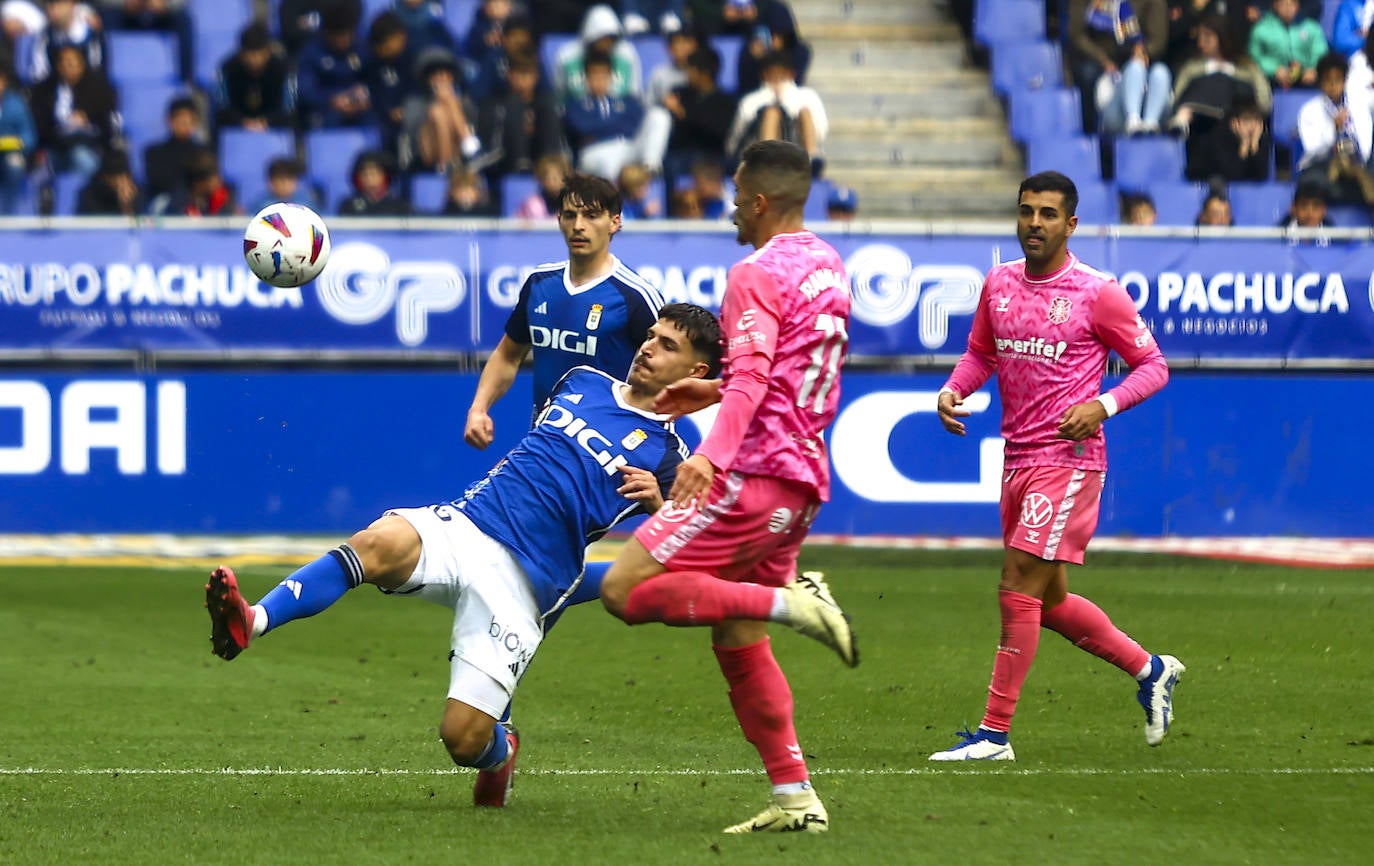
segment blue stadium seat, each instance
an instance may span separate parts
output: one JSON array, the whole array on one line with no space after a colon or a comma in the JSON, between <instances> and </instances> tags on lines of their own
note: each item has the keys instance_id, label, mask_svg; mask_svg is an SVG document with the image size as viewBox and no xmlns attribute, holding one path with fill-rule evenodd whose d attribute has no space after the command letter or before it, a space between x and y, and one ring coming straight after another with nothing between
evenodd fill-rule
<instances>
[{"instance_id":1,"label":"blue stadium seat","mask_svg":"<svg viewBox=\"0 0 1374 866\"><path fill-rule=\"evenodd\" d=\"M224 129L220 134L219 149L221 175L236 187L240 202L249 203L256 201L266 193L266 169L269 162L278 156L295 156L294 136L289 132L282 130L252 131L240 128Z\"/></svg>"},{"instance_id":2,"label":"blue stadium seat","mask_svg":"<svg viewBox=\"0 0 1374 866\"><path fill-rule=\"evenodd\" d=\"M1180 180L1158 180L1147 185L1144 190L1154 200L1158 225L1177 226L1193 226L1208 191L1206 185Z\"/></svg>"},{"instance_id":3,"label":"blue stadium seat","mask_svg":"<svg viewBox=\"0 0 1374 866\"><path fill-rule=\"evenodd\" d=\"M312 130L304 136L304 155L308 178L323 190L324 206L331 211L352 194L351 174L353 163L360 152L380 147L378 131L369 129L337 128Z\"/></svg>"},{"instance_id":4,"label":"blue stadium seat","mask_svg":"<svg viewBox=\"0 0 1374 866\"><path fill-rule=\"evenodd\" d=\"M1328 207L1328 217L1334 226L1341 228L1369 228L1371 224L1371 215L1369 209L1361 205L1349 204L1334 204Z\"/></svg>"},{"instance_id":5,"label":"blue stadium seat","mask_svg":"<svg viewBox=\"0 0 1374 866\"><path fill-rule=\"evenodd\" d=\"M254 16L254 0L188 0L188 6L196 32L207 30L238 33L252 21ZM272 29L276 28L277 14L276 3L271 10Z\"/></svg>"},{"instance_id":6,"label":"blue stadium seat","mask_svg":"<svg viewBox=\"0 0 1374 866\"><path fill-rule=\"evenodd\" d=\"M1010 111L1010 131L1012 139L1023 144L1032 140L1066 134L1080 134L1082 129L1081 96L1076 88L1053 87L1039 90L1014 90L1009 93Z\"/></svg>"},{"instance_id":7,"label":"blue stadium seat","mask_svg":"<svg viewBox=\"0 0 1374 866\"><path fill-rule=\"evenodd\" d=\"M216 86L220 65L238 50L239 32L226 30L205 30L197 28L195 39L194 66L193 74L197 83L203 88L212 89Z\"/></svg>"},{"instance_id":8,"label":"blue stadium seat","mask_svg":"<svg viewBox=\"0 0 1374 866\"><path fill-rule=\"evenodd\" d=\"M1299 113L1303 105L1316 96L1321 95L1318 89L1294 89L1290 90L1275 90L1274 97L1271 131L1275 144L1291 147L1297 142L1298 136L1297 126Z\"/></svg>"},{"instance_id":9,"label":"blue stadium seat","mask_svg":"<svg viewBox=\"0 0 1374 866\"><path fill-rule=\"evenodd\" d=\"M530 196L538 192L540 187L533 175L511 173L501 178L501 203L503 216L514 216L522 203Z\"/></svg>"},{"instance_id":10,"label":"blue stadium seat","mask_svg":"<svg viewBox=\"0 0 1374 866\"><path fill-rule=\"evenodd\" d=\"M108 49L105 66L109 79L121 91L148 83L172 82L179 81L177 41L172 33L148 31L113 31L107 34Z\"/></svg>"},{"instance_id":11,"label":"blue stadium seat","mask_svg":"<svg viewBox=\"0 0 1374 866\"><path fill-rule=\"evenodd\" d=\"M556 57L563 46L576 40L578 36L567 34L544 34L539 44L540 56L544 71L551 83L555 81L557 68Z\"/></svg>"},{"instance_id":12,"label":"blue stadium seat","mask_svg":"<svg viewBox=\"0 0 1374 866\"><path fill-rule=\"evenodd\" d=\"M803 211L804 220L810 221L814 220L818 221L828 219L828 202L833 186L830 182L824 179L815 179L812 183L811 189Z\"/></svg>"},{"instance_id":13,"label":"blue stadium seat","mask_svg":"<svg viewBox=\"0 0 1374 866\"><path fill-rule=\"evenodd\" d=\"M362 10L362 16L359 26L360 35L365 37L372 21L380 14L390 9L394 6L393 0L361 0Z\"/></svg>"},{"instance_id":14,"label":"blue stadium seat","mask_svg":"<svg viewBox=\"0 0 1374 866\"><path fill-rule=\"evenodd\" d=\"M1030 39L1044 39L1046 18L1044 0L977 0L974 12L973 34L975 43L985 46L1006 42L1023 42Z\"/></svg>"},{"instance_id":15,"label":"blue stadium seat","mask_svg":"<svg viewBox=\"0 0 1374 866\"><path fill-rule=\"evenodd\" d=\"M998 44L991 57L991 79L994 91L1004 97L1010 92L1056 87L1061 84L1063 76L1063 63L1059 47L1046 40L1020 42L1009 42Z\"/></svg>"},{"instance_id":16,"label":"blue stadium seat","mask_svg":"<svg viewBox=\"0 0 1374 866\"><path fill-rule=\"evenodd\" d=\"M1136 192L1146 189L1150 183L1159 180L1178 180L1183 178L1185 158L1183 144L1180 140L1165 136L1144 136L1146 137L1117 138L1114 145L1115 159L1115 182L1121 190Z\"/></svg>"},{"instance_id":17,"label":"blue stadium seat","mask_svg":"<svg viewBox=\"0 0 1374 866\"><path fill-rule=\"evenodd\" d=\"M149 82L135 87L124 88L120 94L122 129L128 139L149 142L167 137L168 132L166 118L168 106L174 98L183 93L181 84L166 82Z\"/></svg>"},{"instance_id":18,"label":"blue stadium seat","mask_svg":"<svg viewBox=\"0 0 1374 866\"><path fill-rule=\"evenodd\" d=\"M1074 135L1055 135L1050 137L1031 139L1027 146L1027 160L1028 172L1032 174L1048 170L1058 171L1067 175L1077 183L1101 179L1101 162L1098 136Z\"/></svg>"},{"instance_id":19,"label":"blue stadium seat","mask_svg":"<svg viewBox=\"0 0 1374 866\"><path fill-rule=\"evenodd\" d=\"M1112 185L1099 179L1089 179L1075 182L1079 197L1076 213L1082 225L1112 225L1120 223L1118 195Z\"/></svg>"},{"instance_id":20,"label":"blue stadium seat","mask_svg":"<svg viewBox=\"0 0 1374 866\"><path fill-rule=\"evenodd\" d=\"M446 176L436 173L425 173L413 176L411 180L410 199L415 214L439 214L445 206L448 194L449 180Z\"/></svg>"},{"instance_id":21,"label":"blue stadium seat","mask_svg":"<svg viewBox=\"0 0 1374 866\"><path fill-rule=\"evenodd\" d=\"M646 35L637 37L632 40L639 55L641 63L641 77L640 86L641 92L646 91L650 75L660 65L671 62L664 36Z\"/></svg>"},{"instance_id":22,"label":"blue stadium seat","mask_svg":"<svg viewBox=\"0 0 1374 866\"><path fill-rule=\"evenodd\" d=\"M454 32L460 41L465 40L474 20L476 12L480 7L482 0L444 0L445 20L450 30Z\"/></svg>"},{"instance_id":23,"label":"blue stadium seat","mask_svg":"<svg viewBox=\"0 0 1374 866\"><path fill-rule=\"evenodd\" d=\"M1228 193L1232 208L1233 219L1236 226L1273 227L1288 213L1292 199L1293 186L1280 182L1264 182L1260 183L1232 183Z\"/></svg>"},{"instance_id":24,"label":"blue stadium seat","mask_svg":"<svg viewBox=\"0 0 1374 866\"><path fill-rule=\"evenodd\" d=\"M730 93L735 93L738 89L738 70L739 56L743 47L743 36L718 35L709 38L709 42L719 55L721 63L717 84L721 90Z\"/></svg>"},{"instance_id":25,"label":"blue stadium seat","mask_svg":"<svg viewBox=\"0 0 1374 866\"><path fill-rule=\"evenodd\" d=\"M76 172L64 172L53 176L53 192L54 216L70 216L77 214L77 206L80 194L87 181L86 177Z\"/></svg>"}]
</instances>

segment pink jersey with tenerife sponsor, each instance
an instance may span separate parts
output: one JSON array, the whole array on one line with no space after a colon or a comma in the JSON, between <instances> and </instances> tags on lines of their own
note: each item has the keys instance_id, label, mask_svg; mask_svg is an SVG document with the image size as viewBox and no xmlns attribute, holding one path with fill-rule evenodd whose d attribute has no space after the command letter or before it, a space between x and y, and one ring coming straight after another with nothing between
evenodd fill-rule
<instances>
[{"instance_id":1,"label":"pink jersey with tenerife sponsor","mask_svg":"<svg viewBox=\"0 0 1374 866\"><path fill-rule=\"evenodd\" d=\"M1066 265L1051 275L1027 276L1024 259L993 267L985 280L967 348L945 386L966 397L996 372L1003 411L1002 435L1006 441L1004 463L1005 467L1058 466L1105 471L1107 463L1103 430L1079 443L1058 437L1059 420L1070 407L1099 397L1109 350L1118 353L1132 369L1129 375L1108 393L1118 412L1135 405L1163 387L1168 378L1167 363L1128 293L1114 279L1085 265L1070 253Z\"/></svg>"},{"instance_id":2,"label":"pink jersey with tenerife sponsor","mask_svg":"<svg viewBox=\"0 0 1374 866\"><path fill-rule=\"evenodd\" d=\"M836 415L840 392L839 373L847 352L847 323L850 309L849 282L842 260L834 248L806 230L777 235L730 270L720 319L726 346L720 411L711 431L697 451L719 469L797 481L812 487L821 501L829 499L829 462L822 433Z\"/></svg>"}]
</instances>

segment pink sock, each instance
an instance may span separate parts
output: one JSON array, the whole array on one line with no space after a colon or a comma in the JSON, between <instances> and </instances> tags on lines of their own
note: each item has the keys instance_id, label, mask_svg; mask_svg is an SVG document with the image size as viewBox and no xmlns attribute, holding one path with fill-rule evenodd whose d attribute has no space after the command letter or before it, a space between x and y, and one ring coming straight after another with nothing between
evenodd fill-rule
<instances>
[{"instance_id":1,"label":"pink sock","mask_svg":"<svg viewBox=\"0 0 1374 866\"><path fill-rule=\"evenodd\" d=\"M757 749L773 785L807 781L809 776L797 739L793 719L793 699L788 682L772 654L769 639L765 637L761 642L741 647L713 647L721 669L730 687L729 696L740 726L747 739Z\"/></svg>"},{"instance_id":2,"label":"pink sock","mask_svg":"<svg viewBox=\"0 0 1374 866\"><path fill-rule=\"evenodd\" d=\"M1115 626L1107 615L1091 601L1078 595L1068 594L1063 602L1042 614L1042 625L1055 631L1080 648L1115 665L1134 677L1150 662L1150 654L1131 638Z\"/></svg>"},{"instance_id":3,"label":"pink sock","mask_svg":"<svg viewBox=\"0 0 1374 866\"><path fill-rule=\"evenodd\" d=\"M1041 600L1021 593L1001 590L999 596L1002 632L991 680L986 712L980 727L996 731L1009 732L1021 688L1032 664L1038 647L1042 605Z\"/></svg>"},{"instance_id":4,"label":"pink sock","mask_svg":"<svg viewBox=\"0 0 1374 866\"><path fill-rule=\"evenodd\" d=\"M699 572L668 572L643 581L632 590L626 601L623 620L630 624L657 622L672 626L689 626L712 625L730 619L768 621L776 590L762 585L727 581Z\"/></svg>"}]
</instances>

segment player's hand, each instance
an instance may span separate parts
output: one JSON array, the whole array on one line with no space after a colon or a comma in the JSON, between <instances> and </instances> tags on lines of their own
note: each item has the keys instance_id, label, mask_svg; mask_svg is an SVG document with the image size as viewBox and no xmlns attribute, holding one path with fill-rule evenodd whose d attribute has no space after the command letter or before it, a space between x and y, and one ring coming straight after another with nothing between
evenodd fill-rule
<instances>
[{"instance_id":1,"label":"player's hand","mask_svg":"<svg viewBox=\"0 0 1374 866\"><path fill-rule=\"evenodd\" d=\"M959 408L963 402L963 398L951 391L942 391L939 395L937 402L937 408L939 419L946 430L953 434L961 436L966 435L966 427L959 418L968 417L972 414L970 410Z\"/></svg>"},{"instance_id":2,"label":"player's hand","mask_svg":"<svg viewBox=\"0 0 1374 866\"><path fill-rule=\"evenodd\" d=\"M488 447L494 439L494 424L488 413L474 409L468 413L464 434L464 439L467 444L480 450Z\"/></svg>"},{"instance_id":3,"label":"player's hand","mask_svg":"<svg viewBox=\"0 0 1374 866\"><path fill-rule=\"evenodd\" d=\"M695 378L685 378L671 384L658 394L654 403L654 411L663 414L670 415L673 420L719 402L721 381Z\"/></svg>"},{"instance_id":4,"label":"player's hand","mask_svg":"<svg viewBox=\"0 0 1374 866\"><path fill-rule=\"evenodd\" d=\"M706 457L695 453L678 467L674 483L670 492L670 499L679 506L686 508L699 508L704 506L714 478L715 468Z\"/></svg>"},{"instance_id":5,"label":"player's hand","mask_svg":"<svg viewBox=\"0 0 1374 866\"><path fill-rule=\"evenodd\" d=\"M664 502L657 477L649 470L627 465L619 467L624 483L617 489L617 493L631 500L639 503L650 513L657 511Z\"/></svg>"},{"instance_id":6,"label":"player's hand","mask_svg":"<svg viewBox=\"0 0 1374 866\"><path fill-rule=\"evenodd\" d=\"M1107 410L1099 400L1092 400L1075 406L1067 410L1061 418L1058 429L1059 438L1075 441L1081 441L1096 433L1107 416Z\"/></svg>"}]
</instances>

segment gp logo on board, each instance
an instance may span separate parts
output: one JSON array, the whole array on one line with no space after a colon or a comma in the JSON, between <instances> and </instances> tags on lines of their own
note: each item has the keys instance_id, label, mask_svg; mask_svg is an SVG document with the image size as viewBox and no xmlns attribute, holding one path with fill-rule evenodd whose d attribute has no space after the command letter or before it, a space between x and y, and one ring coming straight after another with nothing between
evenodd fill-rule
<instances>
[{"instance_id":1,"label":"gp logo on board","mask_svg":"<svg viewBox=\"0 0 1374 866\"><path fill-rule=\"evenodd\" d=\"M1020 523L1030 529L1038 529L1048 524L1053 514L1053 504L1049 498L1043 494L1036 492L1031 492L1022 502Z\"/></svg>"},{"instance_id":2,"label":"gp logo on board","mask_svg":"<svg viewBox=\"0 0 1374 866\"><path fill-rule=\"evenodd\" d=\"M980 269L965 265L914 265L905 251L889 244L871 244L860 247L845 262L851 282L851 312L855 319L870 325L884 328L905 321L914 311L918 311L918 337L924 348L941 349L949 339L949 319L955 316L970 316L975 312L984 276Z\"/></svg>"},{"instance_id":3,"label":"gp logo on board","mask_svg":"<svg viewBox=\"0 0 1374 866\"><path fill-rule=\"evenodd\" d=\"M467 284L462 272L451 263L442 261L392 261L384 249L368 243L354 242L333 248L330 265L314 284L317 295L325 311L337 321L354 325L372 324L395 309L395 329L398 340L405 346L422 346L428 335L430 314L451 312L467 298Z\"/></svg>"}]
</instances>

